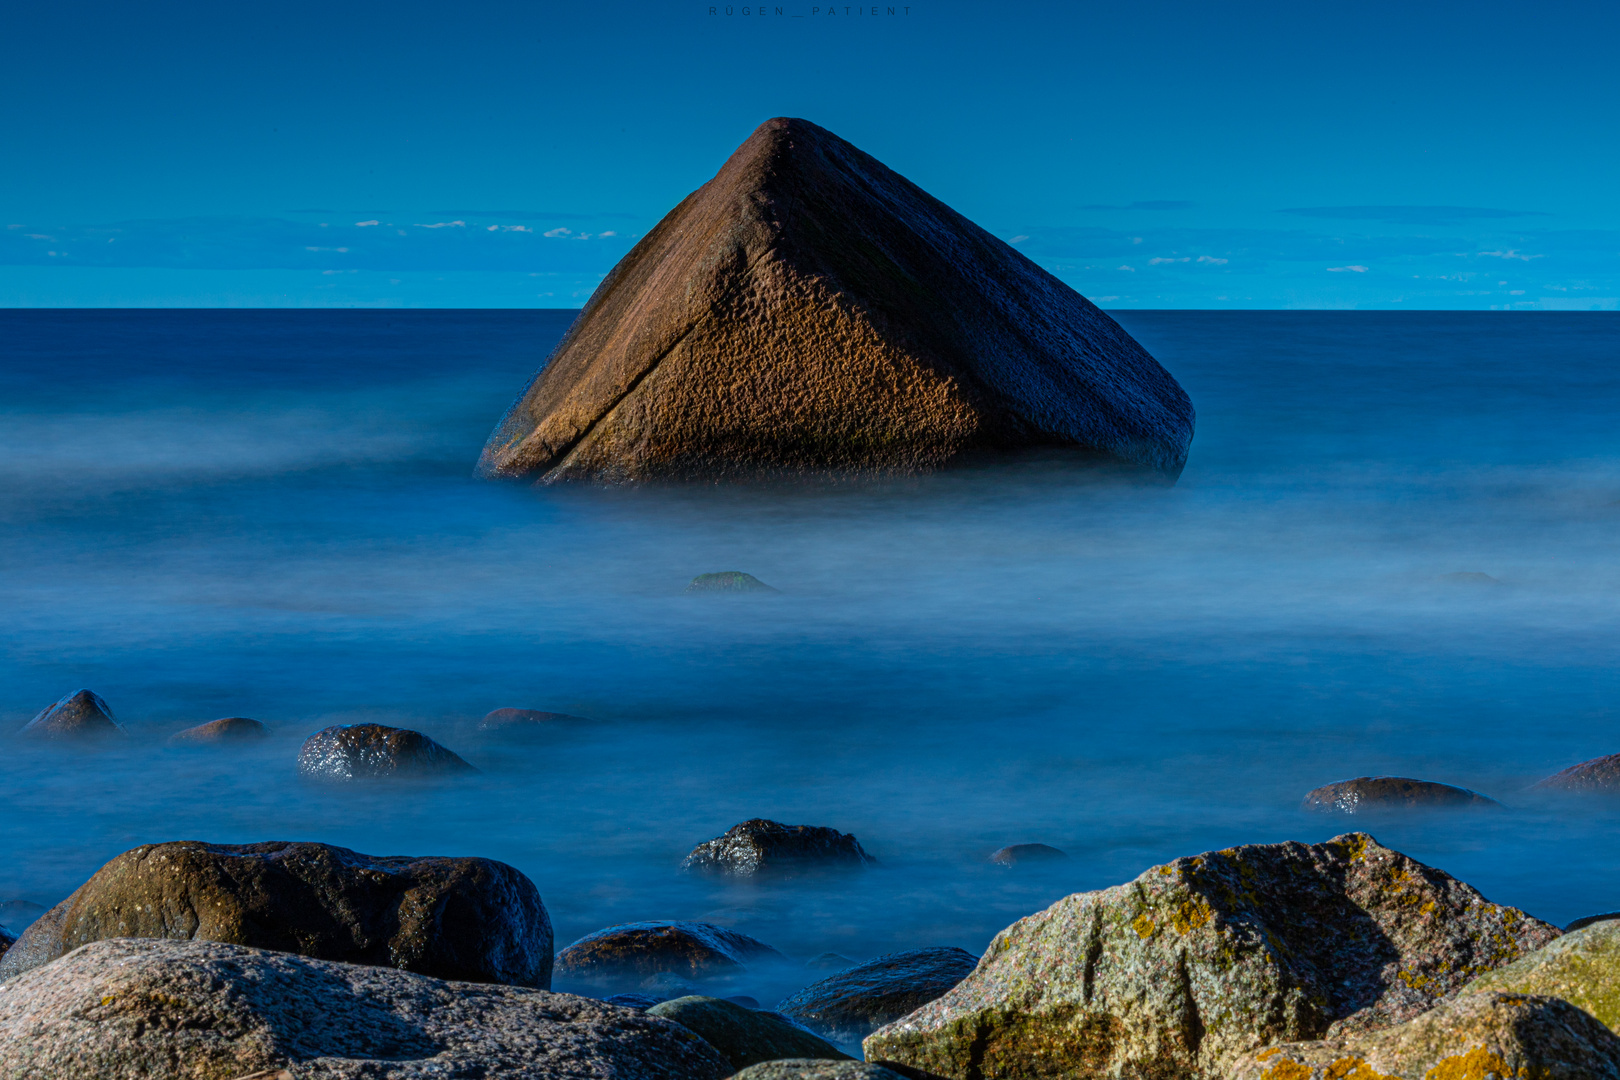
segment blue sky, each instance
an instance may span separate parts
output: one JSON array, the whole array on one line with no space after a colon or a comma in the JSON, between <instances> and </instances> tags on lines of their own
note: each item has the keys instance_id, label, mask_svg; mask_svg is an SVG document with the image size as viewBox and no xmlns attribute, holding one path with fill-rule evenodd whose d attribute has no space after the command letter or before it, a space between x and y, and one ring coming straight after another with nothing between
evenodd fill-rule
<instances>
[{"instance_id":1,"label":"blue sky","mask_svg":"<svg viewBox=\"0 0 1620 1080\"><path fill-rule=\"evenodd\" d=\"M852 5L275 3L69 3L0 8L0 305L240 305L573 306L661 215L708 177L761 120L803 115L849 139L1005 239L1106 307L1615 308L1620 305L1620 82L1614 73L1620 9L1605 3L1133 3Z\"/></svg>"}]
</instances>

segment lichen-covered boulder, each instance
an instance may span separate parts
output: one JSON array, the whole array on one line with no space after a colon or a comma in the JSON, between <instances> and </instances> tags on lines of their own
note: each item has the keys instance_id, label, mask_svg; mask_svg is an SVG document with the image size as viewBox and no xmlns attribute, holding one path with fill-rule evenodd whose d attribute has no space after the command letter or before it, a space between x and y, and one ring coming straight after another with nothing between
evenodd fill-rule
<instances>
[{"instance_id":1,"label":"lichen-covered boulder","mask_svg":"<svg viewBox=\"0 0 1620 1080\"><path fill-rule=\"evenodd\" d=\"M1519 960L1482 975L1464 988L1463 993L1492 991L1557 997L1568 1001L1596 1017L1612 1029L1620 1030L1620 922L1604 921L1569 933Z\"/></svg>"},{"instance_id":2,"label":"lichen-covered boulder","mask_svg":"<svg viewBox=\"0 0 1620 1080\"><path fill-rule=\"evenodd\" d=\"M1368 811L1440 810L1500 808L1501 804L1495 800L1471 790L1441 783L1391 776L1354 778L1326 785L1307 792L1301 807L1308 811L1351 815Z\"/></svg>"},{"instance_id":3,"label":"lichen-covered boulder","mask_svg":"<svg viewBox=\"0 0 1620 1080\"><path fill-rule=\"evenodd\" d=\"M447 981L387 968L340 963L222 943L120 939L88 944L54 963L9 980L0 991L0 1076L10 1080L78 1080L137 1077L147 1080L235 1080L251 1076L270 1080L282 1069L302 1080L438 1080L452 1076L485 1080L554 1080L563 1076L602 1080L722 1080L733 1068L698 1036L677 1024L589 999L529 988Z\"/></svg>"},{"instance_id":4,"label":"lichen-covered boulder","mask_svg":"<svg viewBox=\"0 0 1620 1080\"><path fill-rule=\"evenodd\" d=\"M876 863L854 836L823 826L787 825L764 819L751 819L734 826L723 835L695 847L683 861L682 869L689 872L712 873L746 877L767 873L790 873L826 869L859 869Z\"/></svg>"},{"instance_id":5,"label":"lichen-covered boulder","mask_svg":"<svg viewBox=\"0 0 1620 1080\"><path fill-rule=\"evenodd\" d=\"M853 1060L837 1060L796 1058L766 1062L751 1066L736 1073L730 1080L906 1080L901 1075L889 1069Z\"/></svg>"},{"instance_id":6,"label":"lichen-covered boulder","mask_svg":"<svg viewBox=\"0 0 1620 1080\"><path fill-rule=\"evenodd\" d=\"M1578 794L1612 794L1620 791L1620 754L1612 754L1578 763L1538 782L1534 787L1542 790L1566 792Z\"/></svg>"},{"instance_id":7,"label":"lichen-covered boulder","mask_svg":"<svg viewBox=\"0 0 1620 1080\"><path fill-rule=\"evenodd\" d=\"M686 588L687 593L760 593L771 594L780 591L764 583L752 575L742 571L725 571L700 574L691 581Z\"/></svg>"},{"instance_id":8,"label":"lichen-covered boulder","mask_svg":"<svg viewBox=\"0 0 1620 1080\"><path fill-rule=\"evenodd\" d=\"M648 989L649 981L663 977L703 980L741 975L753 963L783 963L786 958L773 947L738 931L703 922L652 920L613 926L588 934L561 951L556 957L555 978L561 982L606 988Z\"/></svg>"},{"instance_id":9,"label":"lichen-covered boulder","mask_svg":"<svg viewBox=\"0 0 1620 1080\"><path fill-rule=\"evenodd\" d=\"M771 1013L755 1011L735 1003L712 997L692 995L663 1002L647 1010L647 1015L671 1020L695 1032L727 1058L735 1070L762 1062L786 1058L812 1058L843 1059L849 1057L812 1033Z\"/></svg>"},{"instance_id":10,"label":"lichen-covered boulder","mask_svg":"<svg viewBox=\"0 0 1620 1080\"><path fill-rule=\"evenodd\" d=\"M865 1058L951 1078L1050 1077L1212 1080L1237 1056L1279 1041L1308 1040L1389 1026L1421 1013L1481 973L1508 964L1559 936L1560 930L1512 908L1495 905L1461 882L1355 832L1320 844L1249 845L1180 859L1148 870L1128 884L1068 897L997 934L974 973L947 994L867 1036Z\"/></svg>"},{"instance_id":11,"label":"lichen-covered boulder","mask_svg":"<svg viewBox=\"0 0 1620 1080\"><path fill-rule=\"evenodd\" d=\"M139 846L112 859L68 898L33 924L0 962L0 979L46 963L88 942L121 937L208 940L272 949L350 963L392 967L454 980L550 987L553 938L548 915L534 884L516 869L494 860L466 857L375 857L320 843L275 842L244 845L217 845L191 841Z\"/></svg>"},{"instance_id":12,"label":"lichen-covered boulder","mask_svg":"<svg viewBox=\"0 0 1620 1080\"><path fill-rule=\"evenodd\" d=\"M874 1029L899 1018L946 993L972 972L979 958L956 947L930 947L879 956L806 987L777 1005L778 1010L817 1032L839 1042L857 1043Z\"/></svg>"},{"instance_id":13,"label":"lichen-covered boulder","mask_svg":"<svg viewBox=\"0 0 1620 1080\"><path fill-rule=\"evenodd\" d=\"M332 725L310 736L300 750L297 769L304 777L324 781L345 781L418 777L475 772L473 767L456 754L419 732L377 724Z\"/></svg>"},{"instance_id":14,"label":"lichen-covered boulder","mask_svg":"<svg viewBox=\"0 0 1620 1080\"><path fill-rule=\"evenodd\" d=\"M260 720L244 717L226 717L185 729L170 736L170 743L191 745L254 741L266 737L270 731Z\"/></svg>"},{"instance_id":15,"label":"lichen-covered boulder","mask_svg":"<svg viewBox=\"0 0 1620 1080\"><path fill-rule=\"evenodd\" d=\"M1021 864L1048 863L1065 861L1069 858L1065 852L1049 845L1038 843L1024 843L1002 847L991 854L987 860L993 864L1009 868Z\"/></svg>"},{"instance_id":16,"label":"lichen-covered boulder","mask_svg":"<svg viewBox=\"0 0 1620 1080\"><path fill-rule=\"evenodd\" d=\"M116 719L106 702L98 695L87 689L81 689L63 697L40 712L20 731L27 738L54 741L86 741L126 735L125 729Z\"/></svg>"},{"instance_id":17,"label":"lichen-covered boulder","mask_svg":"<svg viewBox=\"0 0 1620 1080\"><path fill-rule=\"evenodd\" d=\"M1232 1080L1620 1080L1620 1039L1591 1016L1557 997L1482 992L1453 998L1408 1022L1378 1031L1319 1041L1281 1044L1242 1057L1225 1076Z\"/></svg>"}]
</instances>

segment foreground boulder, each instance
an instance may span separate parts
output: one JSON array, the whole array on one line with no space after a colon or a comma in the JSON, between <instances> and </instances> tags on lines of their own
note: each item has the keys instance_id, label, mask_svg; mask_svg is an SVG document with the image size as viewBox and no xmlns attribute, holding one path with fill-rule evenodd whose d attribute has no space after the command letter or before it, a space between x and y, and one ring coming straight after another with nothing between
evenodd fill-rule
<instances>
[{"instance_id":1,"label":"foreground boulder","mask_svg":"<svg viewBox=\"0 0 1620 1080\"><path fill-rule=\"evenodd\" d=\"M111 860L73 894L29 927L0 963L0 979L49 962L88 942L118 937L209 940L278 950L349 963L392 967L442 978L549 988L553 939L548 915L533 883L507 864L481 858L375 857L324 844L278 842L243 845L178 842L137 847Z\"/></svg>"},{"instance_id":2,"label":"foreground boulder","mask_svg":"<svg viewBox=\"0 0 1620 1080\"><path fill-rule=\"evenodd\" d=\"M0 1077L36 1080L137 1077L147 1080L231 1080L289 1069L297 1078L386 1078L393 1080L476 1076L488 1080L552 1080L559 1077L590 1077L594 1080L719 1080L733 1069L698 1036L675 1024L597 1001L535 989L446 981L386 968L339 963L221 943L119 939L92 943L50 965L8 981L0 992Z\"/></svg>"},{"instance_id":3,"label":"foreground boulder","mask_svg":"<svg viewBox=\"0 0 1620 1080\"><path fill-rule=\"evenodd\" d=\"M21 734L29 738L55 741L87 741L125 735L125 729L115 718L106 702L89 689L81 689L60 699L40 712L22 729Z\"/></svg>"},{"instance_id":4,"label":"foreground boulder","mask_svg":"<svg viewBox=\"0 0 1620 1080\"><path fill-rule=\"evenodd\" d=\"M878 1027L904 1016L940 997L972 973L979 958L955 947L932 947L879 956L802 989L778 1005L778 1010L817 1032L842 1043L857 1043Z\"/></svg>"},{"instance_id":5,"label":"foreground boulder","mask_svg":"<svg viewBox=\"0 0 1620 1080\"><path fill-rule=\"evenodd\" d=\"M1620 792L1620 754L1613 754L1582 762L1567 768L1533 785L1538 789L1586 794L1599 793L1605 794Z\"/></svg>"},{"instance_id":6,"label":"foreground boulder","mask_svg":"<svg viewBox=\"0 0 1620 1080\"><path fill-rule=\"evenodd\" d=\"M489 437L478 466L484 475L615 482L789 474L852 474L928 470L981 450L1068 446L1100 459L1176 478L1185 462L1195 420L1191 402L1176 381L1112 319L1041 267L839 137L805 120L778 118L763 123L712 179L668 214L608 275L542 369Z\"/></svg>"},{"instance_id":7,"label":"foreground boulder","mask_svg":"<svg viewBox=\"0 0 1620 1080\"><path fill-rule=\"evenodd\" d=\"M999 866L1010 867L1023 864L1063 861L1068 859L1067 854L1060 849L1039 843L1027 843L1007 846L999 849L990 855L988 861Z\"/></svg>"},{"instance_id":8,"label":"foreground boulder","mask_svg":"<svg viewBox=\"0 0 1620 1080\"><path fill-rule=\"evenodd\" d=\"M576 941L556 956L555 978L598 987L651 987L651 980L669 976L699 980L730 977L744 972L751 963L783 963L786 958L772 947L745 934L709 923L659 920L618 925L599 930Z\"/></svg>"},{"instance_id":9,"label":"foreground boulder","mask_svg":"<svg viewBox=\"0 0 1620 1080\"><path fill-rule=\"evenodd\" d=\"M695 847L682 863L682 870L738 876L750 876L771 872L789 872L820 869L860 869L877 862L863 850L855 836L822 826L790 826L764 819L752 819L734 826L723 835Z\"/></svg>"},{"instance_id":10,"label":"foreground boulder","mask_svg":"<svg viewBox=\"0 0 1620 1080\"><path fill-rule=\"evenodd\" d=\"M1515 909L1492 904L1467 885L1355 832L1317 845L1294 843L1242 846L1154 866L1128 884L1068 897L997 934L974 973L947 994L866 1038L865 1057L951 1078L1032 1076L1198 1078L1217 1076L1236 1057L1276 1042L1335 1037L1397 1024L1419 1014L1478 975L1511 962L1558 937L1558 930Z\"/></svg>"},{"instance_id":11,"label":"foreground boulder","mask_svg":"<svg viewBox=\"0 0 1620 1080\"><path fill-rule=\"evenodd\" d=\"M245 717L226 717L185 729L170 736L169 742L176 744L207 744L252 741L264 738L269 734L269 729L260 721Z\"/></svg>"},{"instance_id":12,"label":"foreground boulder","mask_svg":"<svg viewBox=\"0 0 1620 1080\"><path fill-rule=\"evenodd\" d=\"M1441 783L1389 776L1355 778L1326 785L1307 792L1301 808L1311 811L1354 815L1361 812L1442 809L1467 809L1500 808L1501 803L1471 790Z\"/></svg>"},{"instance_id":13,"label":"foreground boulder","mask_svg":"<svg viewBox=\"0 0 1620 1080\"><path fill-rule=\"evenodd\" d=\"M1496 993L1469 994L1446 1002L1408 1022L1385 1030L1320 1041L1281 1044L1244 1057L1225 1076L1235 1080L1620 1080L1620 1039L1591 1016L1559 998Z\"/></svg>"},{"instance_id":14,"label":"foreground boulder","mask_svg":"<svg viewBox=\"0 0 1620 1080\"><path fill-rule=\"evenodd\" d=\"M376 724L330 726L310 736L301 749L298 760L298 771L307 778L329 781L423 777L477 771L456 754L419 732Z\"/></svg>"},{"instance_id":15,"label":"foreground boulder","mask_svg":"<svg viewBox=\"0 0 1620 1080\"><path fill-rule=\"evenodd\" d=\"M1620 923L1606 920L1572 932L1517 961L1484 974L1464 988L1464 993L1492 991L1557 997L1573 1003L1613 1029L1620 1030Z\"/></svg>"},{"instance_id":16,"label":"foreground boulder","mask_svg":"<svg viewBox=\"0 0 1620 1080\"><path fill-rule=\"evenodd\" d=\"M762 1062L786 1058L847 1059L847 1055L815 1035L771 1013L755 1011L736 1003L716 998L694 995L663 1002L647 1010L647 1015L671 1020L696 1033L728 1059L735 1070Z\"/></svg>"}]
</instances>

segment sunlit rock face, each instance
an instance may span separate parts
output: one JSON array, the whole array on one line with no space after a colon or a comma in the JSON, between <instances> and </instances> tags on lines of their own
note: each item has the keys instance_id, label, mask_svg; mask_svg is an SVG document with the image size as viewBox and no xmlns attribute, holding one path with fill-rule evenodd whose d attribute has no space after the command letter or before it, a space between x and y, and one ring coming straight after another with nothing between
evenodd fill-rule
<instances>
[{"instance_id":1,"label":"sunlit rock face","mask_svg":"<svg viewBox=\"0 0 1620 1080\"><path fill-rule=\"evenodd\" d=\"M980 451L1062 446L1102 463L1174 479L1183 468L1193 433L1194 407L1176 380L1111 318L1035 263L854 146L806 120L778 118L762 124L710 182L679 204L613 269L558 347L490 437L479 464L485 475L616 482L674 479L710 480L764 475L905 473L935 468Z\"/></svg>"}]
</instances>

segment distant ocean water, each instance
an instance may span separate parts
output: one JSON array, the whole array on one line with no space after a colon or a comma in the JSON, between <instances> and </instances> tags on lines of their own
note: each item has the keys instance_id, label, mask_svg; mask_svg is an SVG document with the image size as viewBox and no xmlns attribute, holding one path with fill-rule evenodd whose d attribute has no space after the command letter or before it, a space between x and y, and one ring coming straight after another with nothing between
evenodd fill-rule
<instances>
[{"instance_id":1,"label":"distant ocean water","mask_svg":"<svg viewBox=\"0 0 1620 1080\"><path fill-rule=\"evenodd\" d=\"M1247 842L1323 839L1363 823L1303 815L1297 803L1309 787L1359 774L1396 773L1469 786L1509 803L1509 812L1370 821L1379 839L1552 922L1620 907L1620 806L1536 799L1523 790L1537 778L1620 745L1620 314L1125 312L1116 316L1192 394L1199 421L1186 474L1174 488L1105 485L1059 462L1027 462L868 485L641 490L539 489L472 478L481 442L574 315L556 311L10 311L0 316L0 726L14 730L61 694L86 685L104 696L134 734L125 749L67 750L8 742L0 761L0 899L55 903L112 855L144 841L313 839L377 854L482 854L513 863L537 882L563 944L610 923L652 918L706 918L753 934L795 957L955 944L978 953L998 929L1070 892L1115 884L1175 856ZM690 847L753 815L853 831L883 865L856 878L754 886L682 878L675 868ZM297 745L320 726L365 719L423 729L483 770L465 781L350 791L308 786L293 774ZM169 731L233 713L265 720L277 733L263 747L215 751L164 746ZM479 736L476 719L503 705L589 716L529 745ZM744 569L782 591L775 597L693 598L681 590L699 572ZM984 863L990 850L1019 841L1057 845L1071 860L1006 870ZM813 971L752 987L763 998L815 978Z\"/></svg>"}]
</instances>

